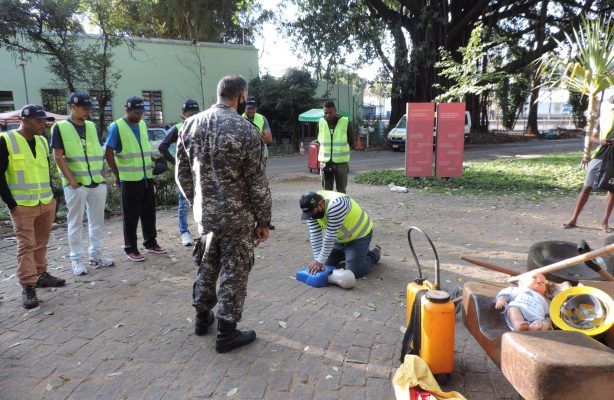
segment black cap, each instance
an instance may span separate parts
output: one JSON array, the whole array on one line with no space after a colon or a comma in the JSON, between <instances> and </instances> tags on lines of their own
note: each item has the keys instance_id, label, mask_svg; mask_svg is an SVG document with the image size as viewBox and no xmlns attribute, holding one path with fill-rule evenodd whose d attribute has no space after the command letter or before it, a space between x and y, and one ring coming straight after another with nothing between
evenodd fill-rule
<instances>
[{"instance_id":1,"label":"black cap","mask_svg":"<svg viewBox=\"0 0 614 400\"><path fill-rule=\"evenodd\" d=\"M126 102L125 106L128 110L136 112L144 112L145 108L143 100L138 97L134 96L129 98Z\"/></svg>"},{"instance_id":2,"label":"black cap","mask_svg":"<svg viewBox=\"0 0 614 400\"><path fill-rule=\"evenodd\" d=\"M69 97L67 102L69 105L73 104L77 106L82 107L86 109L92 109L93 105L91 101L91 99L89 95L83 93L73 92Z\"/></svg>"},{"instance_id":3,"label":"black cap","mask_svg":"<svg viewBox=\"0 0 614 400\"><path fill-rule=\"evenodd\" d=\"M47 115L42 106L38 105L25 105L20 112L20 118L25 118L44 119L48 121L54 121L56 118Z\"/></svg>"},{"instance_id":4,"label":"black cap","mask_svg":"<svg viewBox=\"0 0 614 400\"><path fill-rule=\"evenodd\" d=\"M256 97L254 96L248 96L247 100L246 101L246 106L249 107L257 107Z\"/></svg>"},{"instance_id":5,"label":"black cap","mask_svg":"<svg viewBox=\"0 0 614 400\"><path fill-rule=\"evenodd\" d=\"M313 218L312 214L312 210L317 207L318 203L324 198L322 196L314 192L307 192L302 195L299 201L300 208L302 209L301 220L307 220Z\"/></svg>"},{"instance_id":6,"label":"black cap","mask_svg":"<svg viewBox=\"0 0 614 400\"><path fill-rule=\"evenodd\" d=\"M183 103L182 107L182 111L184 112L193 113L197 113L200 111L198 103L194 100L192 99L188 99Z\"/></svg>"}]
</instances>

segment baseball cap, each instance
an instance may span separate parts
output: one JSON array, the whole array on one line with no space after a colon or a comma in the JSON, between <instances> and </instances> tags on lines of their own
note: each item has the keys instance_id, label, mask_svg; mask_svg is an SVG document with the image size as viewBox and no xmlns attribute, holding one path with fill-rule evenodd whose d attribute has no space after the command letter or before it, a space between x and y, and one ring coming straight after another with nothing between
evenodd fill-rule
<instances>
[{"instance_id":1,"label":"baseball cap","mask_svg":"<svg viewBox=\"0 0 614 400\"><path fill-rule=\"evenodd\" d=\"M197 113L200 111L198 103L194 100L192 99L188 99L183 103L182 107L182 111L184 112L193 113Z\"/></svg>"},{"instance_id":2,"label":"baseball cap","mask_svg":"<svg viewBox=\"0 0 614 400\"><path fill-rule=\"evenodd\" d=\"M74 104L77 106L82 107L86 109L91 109L93 106L90 96L86 94L82 93L75 92L70 95L67 103L70 105L70 104Z\"/></svg>"},{"instance_id":3,"label":"baseball cap","mask_svg":"<svg viewBox=\"0 0 614 400\"><path fill-rule=\"evenodd\" d=\"M322 196L314 192L305 192L301 197L299 201L300 208L302 209L301 220L307 220L313 218L312 214L312 210L317 207L318 203L324 198Z\"/></svg>"},{"instance_id":4,"label":"baseball cap","mask_svg":"<svg viewBox=\"0 0 614 400\"><path fill-rule=\"evenodd\" d=\"M128 110L136 112L144 112L145 108L144 103L142 99L136 96L134 96L129 98L126 102L125 106Z\"/></svg>"},{"instance_id":5,"label":"baseball cap","mask_svg":"<svg viewBox=\"0 0 614 400\"><path fill-rule=\"evenodd\" d=\"M247 100L246 101L246 106L249 107L255 107L257 106L256 97L254 96L248 96Z\"/></svg>"},{"instance_id":6,"label":"baseball cap","mask_svg":"<svg viewBox=\"0 0 614 400\"><path fill-rule=\"evenodd\" d=\"M48 121L54 121L56 118L47 115L42 106L38 105L25 105L20 112L20 118L25 118L44 119Z\"/></svg>"}]
</instances>

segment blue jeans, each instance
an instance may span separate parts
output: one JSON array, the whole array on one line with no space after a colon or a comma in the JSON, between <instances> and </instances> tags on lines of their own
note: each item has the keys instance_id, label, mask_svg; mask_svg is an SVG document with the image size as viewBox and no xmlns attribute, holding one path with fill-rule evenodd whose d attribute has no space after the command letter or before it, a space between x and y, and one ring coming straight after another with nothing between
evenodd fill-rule
<instances>
[{"instance_id":1,"label":"blue jeans","mask_svg":"<svg viewBox=\"0 0 614 400\"><path fill-rule=\"evenodd\" d=\"M371 241L373 232L372 231L366 236L347 243L342 243L336 242L325 264L328 266L337 266L341 261L345 260L345 269L353 272L357 279L365 275L373 269L379 260L380 256L368 249Z\"/></svg>"},{"instance_id":2,"label":"blue jeans","mask_svg":"<svg viewBox=\"0 0 614 400\"><path fill-rule=\"evenodd\" d=\"M180 234L187 232L189 232L188 221L187 221L189 210L189 203L185 197L180 192L178 195L178 226Z\"/></svg>"}]
</instances>

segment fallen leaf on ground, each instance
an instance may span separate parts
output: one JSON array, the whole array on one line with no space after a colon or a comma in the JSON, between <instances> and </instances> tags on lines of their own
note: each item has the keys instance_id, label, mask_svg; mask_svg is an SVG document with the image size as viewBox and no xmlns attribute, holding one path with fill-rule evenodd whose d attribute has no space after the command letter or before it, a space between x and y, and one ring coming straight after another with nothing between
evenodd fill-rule
<instances>
[{"instance_id":1,"label":"fallen leaf on ground","mask_svg":"<svg viewBox=\"0 0 614 400\"><path fill-rule=\"evenodd\" d=\"M361 314L360 312L354 312L353 315L354 318L359 318Z\"/></svg>"},{"instance_id":2,"label":"fallen leaf on ground","mask_svg":"<svg viewBox=\"0 0 614 400\"><path fill-rule=\"evenodd\" d=\"M238 388L233 388L227 392L227 397L231 397L237 393L238 392Z\"/></svg>"},{"instance_id":3,"label":"fallen leaf on ground","mask_svg":"<svg viewBox=\"0 0 614 400\"><path fill-rule=\"evenodd\" d=\"M285 329L289 326L288 325L287 323L283 321L279 321L279 325L281 328Z\"/></svg>"},{"instance_id":4,"label":"fallen leaf on ground","mask_svg":"<svg viewBox=\"0 0 614 400\"><path fill-rule=\"evenodd\" d=\"M18 346L22 344L24 342L19 342L15 343L9 346L9 348L17 347Z\"/></svg>"},{"instance_id":5,"label":"fallen leaf on ground","mask_svg":"<svg viewBox=\"0 0 614 400\"><path fill-rule=\"evenodd\" d=\"M327 380L332 378L334 376L330 375L326 375L325 379L327 379Z\"/></svg>"}]
</instances>

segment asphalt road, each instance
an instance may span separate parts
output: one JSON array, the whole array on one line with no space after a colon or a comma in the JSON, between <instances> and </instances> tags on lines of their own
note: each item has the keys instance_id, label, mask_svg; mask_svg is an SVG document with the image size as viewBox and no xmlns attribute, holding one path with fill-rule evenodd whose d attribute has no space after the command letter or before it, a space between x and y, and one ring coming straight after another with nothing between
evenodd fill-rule
<instances>
[{"instance_id":1,"label":"asphalt road","mask_svg":"<svg viewBox=\"0 0 614 400\"><path fill-rule=\"evenodd\" d=\"M578 151L583 149L583 139L567 139L565 140L537 140L525 142L500 144L478 145L466 145L465 150L465 161L476 161L519 156ZM384 151L352 152L350 164L352 173L376 169L388 169L403 168L405 152ZM269 175L285 173L297 173L308 172L307 165L307 154L300 156L276 157L269 159L267 169Z\"/></svg>"}]
</instances>

